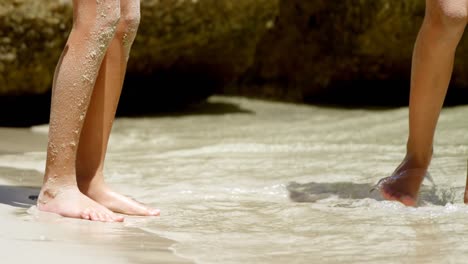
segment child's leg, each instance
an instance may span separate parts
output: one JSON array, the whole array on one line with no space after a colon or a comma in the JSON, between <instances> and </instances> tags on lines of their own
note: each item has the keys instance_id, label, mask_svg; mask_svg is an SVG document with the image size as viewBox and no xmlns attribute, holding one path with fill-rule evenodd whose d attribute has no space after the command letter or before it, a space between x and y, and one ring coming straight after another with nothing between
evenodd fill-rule
<instances>
[{"instance_id":1,"label":"child's leg","mask_svg":"<svg viewBox=\"0 0 468 264\"><path fill-rule=\"evenodd\" d=\"M120 13L119 2L115 0L87 1L74 0L73 4L74 12L74 24L62 56L57 66L54 79L52 99L46 167L43 185L38 200L38 208L41 210L56 213L66 217L81 218L100 221L123 221L122 217L116 215L106 208L81 193L77 185L75 167L76 153L83 121L98 71L106 49L115 32L115 26L119 18Z\"/></svg>"},{"instance_id":2,"label":"child's leg","mask_svg":"<svg viewBox=\"0 0 468 264\"><path fill-rule=\"evenodd\" d=\"M426 14L415 44L412 69L409 120L409 133L406 157L389 178L384 178L379 185L382 194L386 199L399 201L411 206L416 204L419 188L426 173L432 156L433 140L438 119L450 80L453 67L455 51L460 40L467 22L468 0L426 0Z\"/></svg>"},{"instance_id":3,"label":"child's leg","mask_svg":"<svg viewBox=\"0 0 468 264\"><path fill-rule=\"evenodd\" d=\"M140 17L140 0L121 0L121 19L117 27L117 31L108 49L99 72L81 135L77 158L77 180L81 191L89 197L113 211L131 215L159 215L159 210L151 209L135 201L113 191L105 184L103 172L105 157L109 138L122 87L131 46L136 35Z\"/></svg>"}]
</instances>

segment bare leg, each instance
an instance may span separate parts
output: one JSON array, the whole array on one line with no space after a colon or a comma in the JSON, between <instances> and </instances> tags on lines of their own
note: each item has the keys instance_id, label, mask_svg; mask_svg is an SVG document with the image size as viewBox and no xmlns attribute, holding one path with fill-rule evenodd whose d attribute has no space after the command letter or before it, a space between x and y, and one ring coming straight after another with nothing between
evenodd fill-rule
<instances>
[{"instance_id":1,"label":"bare leg","mask_svg":"<svg viewBox=\"0 0 468 264\"><path fill-rule=\"evenodd\" d=\"M438 119L448 87L452 72L456 48L463 34L467 21L468 0L426 0L426 15L416 41L413 56L409 119L409 133L406 156L391 176L383 179L379 183L379 189L385 199L398 201L408 206L416 205L419 189L431 161L434 135Z\"/></svg>"},{"instance_id":2,"label":"bare leg","mask_svg":"<svg viewBox=\"0 0 468 264\"><path fill-rule=\"evenodd\" d=\"M98 221L123 221L122 217L116 215L108 209L82 194L77 186L75 164L77 148L82 127L83 119L86 113L90 97L101 62L108 45L115 33L115 26L118 21L120 13L119 2L116 0L86 1L74 0L73 4L74 12L74 25L61 58L57 66L54 80L51 110L49 138L47 153L46 168L43 185L38 200L38 210L56 213L66 217L79 218Z\"/></svg>"},{"instance_id":3,"label":"bare leg","mask_svg":"<svg viewBox=\"0 0 468 264\"><path fill-rule=\"evenodd\" d=\"M89 197L113 211L130 215L159 215L159 210L149 208L134 200L113 191L105 184L103 171L106 152L114 118L120 96L131 46L136 35L140 16L139 0L121 0L121 18L115 36L110 44L102 64L91 99L89 110L86 116L78 148L77 163L77 179L80 190Z\"/></svg>"}]
</instances>

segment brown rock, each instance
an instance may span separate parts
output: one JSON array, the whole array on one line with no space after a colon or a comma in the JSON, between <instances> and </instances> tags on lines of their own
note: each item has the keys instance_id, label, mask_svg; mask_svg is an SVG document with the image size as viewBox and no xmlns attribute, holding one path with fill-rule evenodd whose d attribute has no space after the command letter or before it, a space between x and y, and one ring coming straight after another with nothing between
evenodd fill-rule
<instances>
[{"instance_id":1,"label":"brown rock","mask_svg":"<svg viewBox=\"0 0 468 264\"><path fill-rule=\"evenodd\" d=\"M177 91L178 96L184 96L184 92L200 89L205 93L221 86L235 79L252 64L257 44L278 11L278 0L142 0L141 5L141 22L137 38L133 47L128 69L129 76L137 77L130 80L151 80L150 87L143 81L131 88L140 90L153 89L171 89ZM27 94L43 93L50 90L53 71L70 30L72 13L71 0L2 0L0 7L0 95Z\"/></svg>"},{"instance_id":2,"label":"brown rock","mask_svg":"<svg viewBox=\"0 0 468 264\"><path fill-rule=\"evenodd\" d=\"M400 1L386 0L351 0L339 1L317 0L313 1L283 0L280 5L280 12L276 28L264 36L258 47L255 62L243 79L241 85L230 87L229 92L253 95L272 98L285 98L286 100L303 102L343 83L360 80L406 80L409 75L413 44L424 14L424 2L413 0ZM336 92L345 92L341 89L355 89L356 87L340 87ZM408 88L406 84L402 89L406 92Z\"/></svg>"},{"instance_id":3,"label":"brown rock","mask_svg":"<svg viewBox=\"0 0 468 264\"><path fill-rule=\"evenodd\" d=\"M71 20L71 10L69 4L63 1L53 1L43 0L39 1L29 0L2 0L0 3L0 95L9 95L32 94L43 93L49 90L54 69L65 42Z\"/></svg>"}]
</instances>

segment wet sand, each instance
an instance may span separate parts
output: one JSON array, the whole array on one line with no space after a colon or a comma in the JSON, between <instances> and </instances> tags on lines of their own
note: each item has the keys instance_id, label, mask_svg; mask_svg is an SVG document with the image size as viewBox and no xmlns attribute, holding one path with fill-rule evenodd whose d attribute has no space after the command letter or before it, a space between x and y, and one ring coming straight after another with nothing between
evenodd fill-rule
<instances>
[{"instance_id":1,"label":"wet sand","mask_svg":"<svg viewBox=\"0 0 468 264\"><path fill-rule=\"evenodd\" d=\"M175 242L136 228L146 219L138 217L127 217L125 223L101 223L63 218L59 216L38 211L35 206L35 200L40 189L43 165L37 162L35 169L27 168L0 166L0 241L1 263L114 263L192 263L187 260L174 255L170 248ZM5 156L27 153L44 157L47 138L47 134L43 132L35 132L28 128L0 128L0 160Z\"/></svg>"}]
</instances>

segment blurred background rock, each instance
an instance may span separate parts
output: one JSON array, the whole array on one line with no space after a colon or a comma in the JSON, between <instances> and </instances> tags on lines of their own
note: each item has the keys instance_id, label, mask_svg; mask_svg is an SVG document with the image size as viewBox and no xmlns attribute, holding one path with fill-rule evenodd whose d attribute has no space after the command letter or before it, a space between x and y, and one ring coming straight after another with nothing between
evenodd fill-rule
<instances>
[{"instance_id":1,"label":"blurred background rock","mask_svg":"<svg viewBox=\"0 0 468 264\"><path fill-rule=\"evenodd\" d=\"M412 48L424 14L424 0L343 0L339 1L319 0L141 0L141 24L132 51L118 115L152 114L177 110L201 101L213 94L225 94L301 103L325 104L347 107L387 107L407 105ZM0 124L21 126L47 122L48 118L53 72L71 27L72 11L71 0L1 0L0 8ZM468 102L468 61L468 44L464 38L458 50L454 73L446 104L462 104Z\"/></svg>"}]
</instances>

